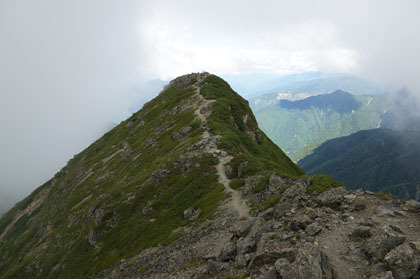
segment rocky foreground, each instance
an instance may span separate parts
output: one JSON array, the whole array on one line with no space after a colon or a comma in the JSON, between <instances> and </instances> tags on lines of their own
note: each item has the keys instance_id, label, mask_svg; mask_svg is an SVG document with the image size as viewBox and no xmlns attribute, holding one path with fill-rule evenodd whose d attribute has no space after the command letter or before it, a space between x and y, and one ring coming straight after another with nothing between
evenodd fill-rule
<instances>
[{"instance_id":1,"label":"rocky foreground","mask_svg":"<svg viewBox=\"0 0 420 279\"><path fill-rule=\"evenodd\" d=\"M226 200L219 208L213 219L198 226L192 224L181 229L185 236L167 247L160 247L148 249L134 258L123 260L120 265L108 270L103 278L138 278L141 269L141 278L324 278L420 278L420 202L397 200L388 195L380 195L360 190L353 192L341 187L331 189L318 195L310 195L306 193L311 182L309 178L292 181L288 181L274 174L270 178L267 188L263 192L249 195L248 190L258 181L258 177L249 177L242 190L243 198L247 195L250 201L282 193L282 198L277 204L265 210L261 206L253 211L254 217L239 218L229 205L230 201ZM189 211L183 216L193 222L193 212Z\"/></svg>"}]
</instances>

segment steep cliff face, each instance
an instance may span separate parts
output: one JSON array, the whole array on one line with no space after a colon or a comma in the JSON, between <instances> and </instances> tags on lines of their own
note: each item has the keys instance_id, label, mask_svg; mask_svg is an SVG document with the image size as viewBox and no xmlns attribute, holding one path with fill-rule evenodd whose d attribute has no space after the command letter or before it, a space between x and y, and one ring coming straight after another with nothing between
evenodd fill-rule
<instances>
[{"instance_id":1,"label":"steep cliff face","mask_svg":"<svg viewBox=\"0 0 420 279\"><path fill-rule=\"evenodd\" d=\"M229 208L239 216L249 216L249 208L237 192L229 187L230 180L228 176L234 174L237 180L258 173L266 175L271 171L290 178L304 175L259 129L247 102L238 95L221 78L205 73L182 76L172 81L157 97L75 157L56 175L9 211L0 221L0 278L65 278L98 277L108 268L151 247L164 247L187 235L181 228L191 223L200 224L213 216L220 203L230 196ZM226 176L224 164L229 164L230 173Z\"/></svg>"}]
</instances>

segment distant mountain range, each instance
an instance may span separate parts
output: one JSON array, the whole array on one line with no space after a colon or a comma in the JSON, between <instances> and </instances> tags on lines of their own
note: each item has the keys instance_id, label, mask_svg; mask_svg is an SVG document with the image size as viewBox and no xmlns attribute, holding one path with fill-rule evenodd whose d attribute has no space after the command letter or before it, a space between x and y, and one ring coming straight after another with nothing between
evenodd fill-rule
<instances>
[{"instance_id":1,"label":"distant mountain range","mask_svg":"<svg viewBox=\"0 0 420 279\"><path fill-rule=\"evenodd\" d=\"M233 89L240 93L243 97L250 98L258 97L260 98L264 95L268 94L270 98L275 97L280 93L289 93L294 95L303 93L309 95L324 94L339 89L358 95L371 94L377 94L382 92L380 88L375 84L365 79L356 76L339 73L307 72L282 76L278 76L270 74L253 74L227 75L223 76L231 85ZM263 96L265 99L267 96Z\"/></svg>"},{"instance_id":2,"label":"distant mountain range","mask_svg":"<svg viewBox=\"0 0 420 279\"><path fill-rule=\"evenodd\" d=\"M330 94L312 96L301 100L293 101L285 100L281 100L279 104L281 108L290 110L294 109L303 110L307 110L313 108L338 111L337 112L341 114L348 113L357 110L362 107L362 103L357 100L354 96L349 93L345 92L341 90L337 90Z\"/></svg>"},{"instance_id":3,"label":"distant mountain range","mask_svg":"<svg viewBox=\"0 0 420 279\"><path fill-rule=\"evenodd\" d=\"M380 125L381 117L386 107L386 95L354 95L341 90L337 90L329 94L318 95L299 100L292 101L288 100L280 100L276 103L259 110L254 108L255 114L262 130L295 161L299 160L311 152L315 148L327 140L351 134L361 130L377 128ZM252 101L250 106L253 107Z\"/></svg>"},{"instance_id":4,"label":"distant mountain range","mask_svg":"<svg viewBox=\"0 0 420 279\"><path fill-rule=\"evenodd\" d=\"M320 173L327 174L345 183L346 187L353 189L361 188L376 192L388 192L397 197L407 199L420 199L420 131L396 131L388 129L375 129L358 132L349 136L334 139L326 142L313 151L315 152L301 160L298 165L302 168L309 174Z\"/></svg>"}]
</instances>

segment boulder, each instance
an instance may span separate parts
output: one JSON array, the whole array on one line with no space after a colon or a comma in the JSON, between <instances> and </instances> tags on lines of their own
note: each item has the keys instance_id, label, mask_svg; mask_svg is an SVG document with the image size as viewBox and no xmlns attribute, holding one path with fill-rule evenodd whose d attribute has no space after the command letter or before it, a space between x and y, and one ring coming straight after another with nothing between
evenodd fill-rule
<instances>
[{"instance_id":1,"label":"boulder","mask_svg":"<svg viewBox=\"0 0 420 279\"><path fill-rule=\"evenodd\" d=\"M319 223L315 222L306 227L305 232L308 236L313 236L317 234L322 231L322 227Z\"/></svg>"},{"instance_id":2,"label":"boulder","mask_svg":"<svg viewBox=\"0 0 420 279\"><path fill-rule=\"evenodd\" d=\"M345 259L352 262L361 262L361 261L366 259L366 256L363 250L364 249L358 248L354 248L356 249L350 249L349 252L348 250L344 256Z\"/></svg>"},{"instance_id":3,"label":"boulder","mask_svg":"<svg viewBox=\"0 0 420 279\"><path fill-rule=\"evenodd\" d=\"M399 216L404 215L406 214L401 210L399 208L387 205L380 205L382 206L378 206L376 211L376 215L380 217L387 216L396 217L394 216L401 215Z\"/></svg>"},{"instance_id":4,"label":"boulder","mask_svg":"<svg viewBox=\"0 0 420 279\"><path fill-rule=\"evenodd\" d=\"M247 236L248 239L253 241L258 242L263 233L266 233L270 231L270 227L268 225L262 218L258 217L259 218L256 218L255 222Z\"/></svg>"},{"instance_id":5,"label":"boulder","mask_svg":"<svg viewBox=\"0 0 420 279\"><path fill-rule=\"evenodd\" d=\"M256 176L250 176L245 179L245 184L243 187L242 194L245 195L246 195L252 191L254 187L264 179L264 176L262 175L258 175ZM240 177L239 173L238 176L239 177Z\"/></svg>"},{"instance_id":6,"label":"boulder","mask_svg":"<svg viewBox=\"0 0 420 279\"><path fill-rule=\"evenodd\" d=\"M238 254L245 254L251 252L254 248L256 244L256 241L249 238L245 238L241 237L243 238L239 238L237 242L237 248Z\"/></svg>"},{"instance_id":7,"label":"boulder","mask_svg":"<svg viewBox=\"0 0 420 279\"><path fill-rule=\"evenodd\" d=\"M150 216L153 212L153 209L151 205L147 205L149 206L145 206L142 210L142 214L146 216Z\"/></svg>"},{"instance_id":8,"label":"boulder","mask_svg":"<svg viewBox=\"0 0 420 279\"><path fill-rule=\"evenodd\" d=\"M417 252L413 246L406 242L400 245L392 250L385 256L384 260L387 264L391 270L395 278L400 279L410 278L417 273L420 265L420 258Z\"/></svg>"},{"instance_id":9,"label":"boulder","mask_svg":"<svg viewBox=\"0 0 420 279\"><path fill-rule=\"evenodd\" d=\"M262 277L264 279L276 279L280 278L278 276L278 274L276 270L275 267L270 267L269 270L264 273Z\"/></svg>"},{"instance_id":10,"label":"boulder","mask_svg":"<svg viewBox=\"0 0 420 279\"><path fill-rule=\"evenodd\" d=\"M184 219L185 219L191 222L195 221L198 217L201 211L202 210L198 209L194 210L193 208L188 208L188 209L184 211L183 215Z\"/></svg>"},{"instance_id":11,"label":"boulder","mask_svg":"<svg viewBox=\"0 0 420 279\"><path fill-rule=\"evenodd\" d=\"M283 194L283 200L294 199L296 199L302 196L306 195L306 191L307 185L304 183L298 181L292 186L285 190Z\"/></svg>"},{"instance_id":12,"label":"boulder","mask_svg":"<svg viewBox=\"0 0 420 279\"><path fill-rule=\"evenodd\" d=\"M290 203L286 202L282 202L277 204L273 207L275 214L275 218L278 219L282 218L288 212L293 208L293 205Z\"/></svg>"},{"instance_id":13,"label":"boulder","mask_svg":"<svg viewBox=\"0 0 420 279\"><path fill-rule=\"evenodd\" d=\"M236 236L239 237L244 237L248 235L250 231L254 224L254 222L252 219L248 219L239 222L232 228L230 232Z\"/></svg>"},{"instance_id":14,"label":"boulder","mask_svg":"<svg viewBox=\"0 0 420 279\"><path fill-rule=\"evenodd\" d=\"M420 212L420 202L419 202L415 200L407 200L409 201L405 201L403 205L401 206L404 210L412 212Z\"/></svg>"},{"instance_id":15,"label":"boulder","mask_svg":"<svg viewBox=\"0 0 420 279\"><path fill-rule=\"evenodd\" d=\"M334 273L332 269L328 259L325 254L323 254L319 248L309 243L305 243L299 250L296 256L296 260L292 263L288 260L284 258L282 258L276 261L275 264L276 269L282 279L303 279L310 278L317 279L328 278L326 279L335 278Z\"/></svg>"},{"instance_id":16,"label":"boulder","mask_svg":"<svg viewBox=\"0 0 420 279\"><path fill-rule=\"evenodd\" d=\"M349 192L343 187L336 187L338 188L333 188L318 195L316 199L316 201L319 205L324 206L333 207L339 207L344 200L344 196Z\"/></svg>"},{"instance_id":17,"label":"boulder","mask_svg":"<svg viewBox=\"0 0 420 279\"><path fill-rule=\"evenodd\" d=\"M91 228L86 237L88 241L91 246L95 246L99 240L99 236L97 232L94 228Z\"/></svg>"},{"instance_id":18,"label":"boulder","mask_svg":"<svg viewBox=\"0 0 420 279\"><path fill-rule=\"evenodd\" d=\"M290 223L289 226L293 231L305 230L308 225L311 224L312 220L305 214L304 215L300 215L293 218Z\"/></svg>"},{"instance_id":19,"label":"boulder","mask_svg":"<svg viewBox=\"0 0 420 279\"><path fill-rule=\"evenodd\" d=\"M372 257L376 261L382 260L389 251L401 244L405 241L406 237L399 228L390 225L386 225L380 229L378 233L373 236L365 243L364 248L365 252Z\"/></svg>"},{"instance_id":20,"label":"boulder","mask_svg":"<svg viewBox=\"0 0 420 279\"><path fill-rule=\"evenodd\" d=\"M212 275L219 273L224 270L225 270L230 266L226 263L219 262L211 259L207 261L208 265L208 272Z\"/></svg>"},{"instance_id":21,"label":"boulder","mask_svg":"<svg viewBox=\"0 0 420 279\"><path fill-rule=\"evenodd\" d=\"M266 234L261 237L260 241L258 242L257 249L253 258L249 266L250 268L254 269L260 266L274 263L277 259L281 258L285 258L292 263L295 259L296 255L296 249L292 248L285 248L285 243L271 238L275 235L271 234Z\"/></svg>"},{"instance_id":22,"label":"boulder","mask_svg":"<svg viewBox=\"0 0 420 279\"><path fill-rule=\"evenodd\" d=\"M358 241L362 239L368 238L372 236L371 229L371 227L361 225L363 226L356 226L349 234L349 238L354 241Z\"/></svg>"},{"instance_id":23,"label":"boulder","mask_svg":"<svg viewBox=\"0 0 420 279\"><path fill-rule=\"evenodd\" d=\"M272 192L276 192L280 190L284 187L286 186L286 184L284 180L279 176L275 173L274 173L270 176L269 180L268 189Z\"/></svg>"},{"instance_id":24,"label":"boulder","mask_svg":"<svg viewBox=\"0 0 420 279\"><path fill-rule=\"evenodd\" d=\"M223 247L223 248L220 252L219 256L217 258L219 261L224 262L230 261L234 259L235 258L237 249L235 244L231 242L229 243Z\"/></svg>"}]
</instances>

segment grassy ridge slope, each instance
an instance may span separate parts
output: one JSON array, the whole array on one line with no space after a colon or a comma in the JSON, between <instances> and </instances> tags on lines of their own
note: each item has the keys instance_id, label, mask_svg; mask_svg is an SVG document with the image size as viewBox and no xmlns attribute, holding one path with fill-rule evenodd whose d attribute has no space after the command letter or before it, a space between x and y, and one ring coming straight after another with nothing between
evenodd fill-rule
<instances>
[{"instance_id":1,"label":"grassy ridge slope","mask_svg":"<svg viewBox=\"0 0 420 279\"><path fill-rule=\"evenodd\" d=\"M190 148L202 140L203 130L194 112L198 107L195 84L198 79L180 78L131 117L123 122L76 156L55 176L14 207L0 219L0 278L27 278L32 275L36 278L99 278L104 270L152 246L164 246L183 236L179 228L188 223L183 217L184 210L191 208L199 210L200 214L195 222L200 222L210 218L221 201L226 198L223 185L219 184L216 172L217 158ZM235 171L248 175L262 171L273 170L284 176L297 177L305 174L285 154L260 131L247 102L234 92L226 82L215 76L210 75L202 81L202 95L210 99L216 99L209 123L212 132L221 136L219 146L235 157L231 162Z\"/></svg>"}]
</instances>

